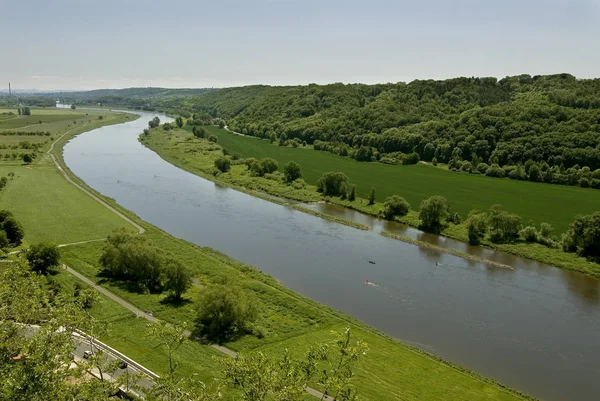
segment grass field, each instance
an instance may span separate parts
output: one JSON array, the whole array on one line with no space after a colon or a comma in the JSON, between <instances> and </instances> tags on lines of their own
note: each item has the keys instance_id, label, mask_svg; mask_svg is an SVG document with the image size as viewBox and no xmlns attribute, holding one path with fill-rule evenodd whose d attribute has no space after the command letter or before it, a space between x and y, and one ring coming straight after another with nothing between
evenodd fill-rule
<instances>
[{"instance_id":1,"label":"grass field","mask_svg":"<svg viewBox=\"0 0 600 401\"><path fill-rule=\"evenodd\" d=\"M58 243L65 243L104 238L117 227L130 227L127 223L72 185L68 185L65 179L53 165L47 164L35 164L31 166L0 166L0 176L5 176L10 172L14 172L15 176L0 193L0 208L12 211L15 216L23 225L25 232L25 241L31 244L42 240Z\"/></svg>"},{"instance_id":2,"label":"grass field","mask_svg":"<svg viewBox=\"0 0 600 401\"><path fill-rule=\"evenodd\" d=\"M281 167L286 163L293 160L301 165L304 178L308 183L314 185L320 176L327 171L343 171L357 187L357 195L366 198L371 188L375 187L377 200L381 202L388 196L397 194L407 199L414 209L418 209L422 200L433 195L442 195L451 201L455 210L465 217L472 209L487 209L494 204L500 204L507 210L520 215L525 223L531 221L537 225L542 222L547 222L553 225L558 233L564 232L577 214L589 214L600 209L600 190L494 178L478 175L452 172L421 164L408 166L398 166L359 162L352 159L310 149L304 148L280 147L263 140L235 135L217 127L206 127L208 132L217 136L220 145L232 152L237 152L243 157L253 157L257 158L270 157L276 159Z\"/></svg>"},{"instance_id":3,"label":"grass field","mask_svg":"<svg viewBox=\"0 0 600 401\"><path fill-rule=\"evenodd\" d=\"M198 247L185 241L177 239L138 219L131 212L122 211L147 229L144 237L163 252L173 255L193 271L198 284L184 295L187 301L178 306L164 301L167 294L151 294L131 292L121 283L101 280L98 276L98 260L103 244L99 242L61 248L62 261L139 307L153 311L154 315L172 322L192 321L194 317L192 301L202 289L199 285L211 285L221 283L236 285L256 298L260 306L260 312L255 327L265 335L261 338L249 334L226 345L236 350L261 350L267 353L278 353L286 346L295 354L303 353L309 344L330 340L330 331L352 325L356 337L369 342L370 351L357 369L355 382L364 400L401 399L444 400L516 400L524 398L500 386L393 340L360 323L348 316L305 298L283 287L272 278L255 269L232 260L210 249ZM102 206L81 193L56 172L48 156L40 157L32 166L15 165L0 168L0 175L10 171L15 172L16 178L9 183L0 197L0 208L9 208L24 225L28 242L46 240L60 243L102 237L115 227L125 225ZM100 338L160 374L167 371L166 356L163 351L154 349L154 342L148 337L145 322L104 297L92 311L94 316L112 325L110 331ZM213 359L216 353L212 348L193 342L178 352L181 373L207 380L220 375ZM55 277L66 289L73 285L73 278L60 271ZM58 155L67 135L55 148Z\"/></svg>"}]
</instances>

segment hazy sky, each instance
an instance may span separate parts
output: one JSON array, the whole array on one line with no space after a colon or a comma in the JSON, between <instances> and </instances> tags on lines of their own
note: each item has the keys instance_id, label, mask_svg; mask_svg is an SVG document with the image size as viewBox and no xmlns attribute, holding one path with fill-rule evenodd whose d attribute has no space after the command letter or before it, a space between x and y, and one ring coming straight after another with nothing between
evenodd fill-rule
<instances>
[{"instance_id":1,"label":"hazy sky","mask_svg":"<svg viewBox=\"0 0 600 401\"><path fill-rule=\"evenodd\" d=\"M296 84L340 82L394 82L425 78L439 79L457 76L503 76L523 73L536 74L568 72L580 77L600 77L600 0L413 0L338 0L172 0L168 1L146 0L29 0L3 2L0 30L4 43L0 58L0 89L12 84L13 88L68 89L117 88L137 86L192 87L220 87L253 84Z\"/></svg>"}]
</instances>

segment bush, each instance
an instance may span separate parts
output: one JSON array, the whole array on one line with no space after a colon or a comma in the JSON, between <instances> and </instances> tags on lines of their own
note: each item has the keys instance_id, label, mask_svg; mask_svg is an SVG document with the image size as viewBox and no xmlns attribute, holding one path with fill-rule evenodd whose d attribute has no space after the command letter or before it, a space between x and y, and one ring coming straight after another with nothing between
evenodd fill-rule
<instances>
[{"instance_id":1,"label":"bush","mask_svg":"<svg viewBox=\"0 0 600 401\"><path fill-rule=\"evenodd\" d=\"M253 165L258 161L254 158L248 158L244 160L246 161L244 162L247 167L248 170L251 170Z\"/></svg>"},{"instance_id":2,"label":"bush","mask_svg":"<svg viewBox=\"0 0 600 401\"><path fill-rule=\"evenodd\" d=\"M434 157L432 160L432 165L436 166L438 165L438 161L437 158Z\"/></svg>"},{"instance_id":3,"label":"bush","mask_svg":"<svg viewBox=\"0 0 600 401\"><path fill-rule=\"evenodd\" d=\"M402 164L407 165L412 165L417 164L420 160L419 154L415 152L411 152L413 153L408 154L403 157Z\"/></svg>"},{"instance_id":4,"label":"bush","mask_svg":"<svg viewBox=\"0 0 600 401\"><path fill-rule=\"evenodd\" d=\"M384 209L383 214L386 219L390 220L397 216L405 216L408 212L410 208L410 204L404 198L397 195L393 195L385 199L384 204Z\"/></svg>"},{"instance_id":5,"label":"bush","mask_svg":"<svg viewBox=\"0 0 600 401\"><path fill-rule=\"evenodd\" d=\"M207 139L211 142L216 143L218 142L218 138L214 135L209 135Z\"/></svg>"},{"instance_id":6,"label":"bush","mask_svg":"<svg viewBox=\"0 0 600 401\"><path fill-rule=\"evenodd\" d=\"M457 225L461 223L461 218L458 212L452 212L452 213L449 211L447 219L447 221Z\"/></svg>"},{"instance_id":7,"label":"bush","mask_svg":"<svg viewBox=\"0 0 600 401\"><path fill-rule=\"evenodd\" d=\"M212 341L222 342L223 340L230 339L240 334L244 334L248 323L252 322L256 316L256 309L253 301L237 288L229 286L215 285L203 290L196 304L196 318L195 323L198 334Z\"/></svg>"},{"instance_id":8,"label":"bush","mask_svg":"<svg viewBox=\"0 0 600 401\"><path fill-rule=\"evenodd\" d=\"M231 162L229 158L227 157L218 157L214 162L214 166L220 171L224 173L230 171L231 166Z\"/></svg>"},{"instance_id":9,"label":"bush","mask_svg":"<svg viewBox=\"0 0 600 401\"><path fill-rule=\"evenodd\" d=\"M171 124L169 123L165 123L164 125L163 123L162 129L166 131L170 131L172 128Z\"/></svg>"},{"instance_id":10,"label":"bush","mask_svg":"<svg viewBox=\"0 0 600 401\"><path fill-rule=\"evenodd\" d=\"M471 162L467 161L464 161L461 166L461 171L470 172L471 172L472 168L472 166Z\"/></svg>"},{"instance_id":11,"label":"bush","mask_svg":"<svg viewBox=\"0 0 600 401\"><path fill-rule=\"evenodd\" d=\"M480 174L486 174L489 167L486 163L479 163L477 166L477 172L478 170Z\"/></svg>"},{"instance_id":12,"label":"bush","mask_svg":"<svg viewBox=\"0 0 600 401\"><path fill-rule=\"evenodd\" d=\"M493 177L504 178L506 174L504 169L503 169L497 164L493 164L486 170L485 174L490 177Z\"/></svg>"},{"instance_id":13,"label":"bush","mask_svg":"<svg viewBox=\"0 0 600 401\"><path fill-rule=\"evenodd\" d=\"M537 242L538 238L538 233L535 227L531 226L527 226L520 231L519 235L527 242Z\"/></svg>"},{"instance_id":14,"label":"bush","mask_svg":"<svg viewBox=\"0 0 600 401\"><path fill-rule=\"evenodd\" d=\"M292 182L292 187L297 190L300 190L306 188L306 183L302 178L298 178Z\"/></svg>"},{"instance_id":15,"label":"bush","mask_svg":"<svg viewBox=\"0 0 600 401\"><path fill-rule=\"evenodd\" d=\"M33 158L32 158L31 154L25 154L24 153L23 158L24 163L25 163L29 164L33 162Z\"/></svg>"},{"instance_id":16,"label":"bush","mask_svg":"<svg viewBox=\"0 0 600 401\"><path fill-rule=\"evenodd\" d=\"M302 177L301 169L299 164L293 161L288 162L290 163L285 164L284 169L285 182L290 183Z\"/></svg>"},{"instance_id":17,"label":"bush","mask_svg":"<svg viewBox=\"0 0 600 401\"><path fill-rule=\"evenodd\" d=\"M278 182L284 182L284 177L282 173L278 171L276 171L272 173L266 173L263 177L266 179Z\"/></svg>"}]
</instances>

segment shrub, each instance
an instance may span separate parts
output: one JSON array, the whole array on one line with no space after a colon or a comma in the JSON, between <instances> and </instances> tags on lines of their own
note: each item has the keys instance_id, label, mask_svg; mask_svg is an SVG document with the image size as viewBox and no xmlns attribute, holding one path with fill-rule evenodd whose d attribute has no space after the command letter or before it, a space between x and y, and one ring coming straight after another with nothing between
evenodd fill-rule
<instances>
[{"instance_id":1,"label":"shrub","mask_svg":"<svg viewBox=\"0 0 600 401\"><path fill-rule=\"evenodd\" d=\"M218 142L218 138L214 135L209 135L207 139L211 142L216 143Z\"/></svg>"},{"instance_id":2,"label":"shrub","mask_svg":"<svg viewBox=\"0 0 600 401\"><path fill-rule=\"evenodd\" d=\"M254 175L263 177L266 174L272 173L278 169L278 163L274 159L270 158L264 158L259 161L252 164L251 169Z\"/></svg>"},{"instance_id":3,"label":"shrub","mask_svg":"<svg viewBox=\"0 0 600 401\"><path fill-rule=\"evenodd\" d=\"M535 227L531 226L527 226L520 231L519 235L527 242L537 242L538 238L538 233Z\"/></svg>"},{"instance_id":4,"label":"shrub","mask_svg":"<svg viewBox=\"0 0 600 401\"><path fill-rule=\"evenodd\" d=\"M406 165L410 165L417 164L420 160L419 154L415 152L411 152L413 153L408 154L403 157L402 164Z\"/></svg>"},{"instance_id":5,"label":"shrub","mask_svg":"<svg viewBox=\"0 0 600 401\"><path fill-rule=\"evenodd\" d=\"M502 178L505 177L505 170L504 170L497 164L492 164L486 171L485 173L487 176L494 177Z\"/></svg>"},{"instance_id":6,"label":"shrub","mask_svg":"<svg viewBox=\"0 0 600 401\"><path fill-rule=\"evenodd\" d=\"M29 164L33 162L33 158L32 158L31 154L25 154L24 153L23 158L24 163L25 163Z\"/></svg>"},{"instance_id":7,"label":"shrub","mask_svg":"<svg viewBox=\"0 0 600 401\"><path fill-rule=\"evenodd\" d=\"M434 157L432 160L432 165L436 166L438 165L438 161L437 158Z\"/></svg>"},{"instance_id":8,"label":"shrub","mask_svg":"<svg viewBox=\"0 0 600 401\"><path fill-rule=\"evenodd\" d=\"M457 225L461 223L461 218L458 212L452 212L451 214L450 210L447 219L447 221Z\"/></svg>"},{"instance_id":9,"label":"shrub","mask_svg":"<svg viewBox=\"0 0 600 401\"><path fill-rule=\"evenodd\" d=\"M253 300L248 297L239 289L231 286L215 285L203 290L196 304L196 318L195 323L198 334L212 341L220 342L224 340L229 339L245 332L246 325L254 320L256 316L256 310Z\"/></svg>"},{"instance_id":10,"label":"shrub","mask_svg":"<svg viewBox=\"0 0 600 401\"><path fill-rule=\"evenodd\" d=\"M355 185L352 185L348 194L347 199L352 202L353 200L354 202L356 198L355 189Z\"/></svg>"},{"instance_id":11,"label":"shrub","mask_svg":"<svg viewBox=\"0 0 600 401\"><path fill-rule=\"evenodd\" d=\"M292 186L293 188L298 190L306 188L306 183L302 178L298 178L292 182Z\"/></svg>"},{"instance_id":12,"label":"shrub","mask_svg":"<svg viewBox=\"0 0 600 401\"><path fill-rule=\"evenodd\" d=\"M397 195L393 195L385 199L384 204L384 209L383 214L386 219L390 220L397 216L405 216L408 212L410 208L410 204L404 198Z\"/></svg>"},{"instance_id":13,"label":"shrub","mask_svg":"<svg viewBox=\"0 0 600 401\"><path fill-rule=\"evenodd\" d=\"M477 172L478 170L480 174L486 174L489 167L486 163L479 163L477 166Z\"/></svg>"}]
</instances>

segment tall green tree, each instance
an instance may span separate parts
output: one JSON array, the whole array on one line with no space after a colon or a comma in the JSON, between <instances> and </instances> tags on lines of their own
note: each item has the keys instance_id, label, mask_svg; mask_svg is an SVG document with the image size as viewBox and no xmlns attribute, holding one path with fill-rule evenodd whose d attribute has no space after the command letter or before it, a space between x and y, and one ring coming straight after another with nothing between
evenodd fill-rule
<instances>
[{"instance_id":1,"label":"tall green tree","mask_svg":"<svg viewBox=\"0 0 600 401\"><path fill-rule=\"evenodd\" d=\"M180 261L172 258L168 258L164 266L164 288L172 293L173 298L177 301L181 300L181 296L192 286L192 275L189 269L183 265Z\"/></svg>"},{"instance_id":2,"label":"tall green tree","mask_svg":"<svg viewBox=\"0 0 600 401\"><path fill-rule=\"evenodd\" d=\"M39 243L31 246L26 254L26 258L32 270L46 275L50 269L59 266L60 260L60 253L58 248L54 245L46 243Z\"/></svg>"},{"instance_id":3,"label":"tall green tree","mask_svg":"<svg viewBox=\"0 0 600 401\"><path fill-rule=\"evenodd\" d=\"M299 164L297 162L291 161L284 165L284 176L286 183L290 183L294 181L299 178L302 178L301 168Z\"/></svg>"},{"instance_id":4,"label":"tall green tree","mask_svg":"<svg viewBox=\"0 0 600 401\"><path fill-rule=\"evenodd\" d=\"M420 206L419 217L421 221L421 228L425 231L436 233L440 233L443 228L449 212L449 204L446 198L442 196L436 195L424 200L423 200Z\"/></svg>"}]
</instances>

